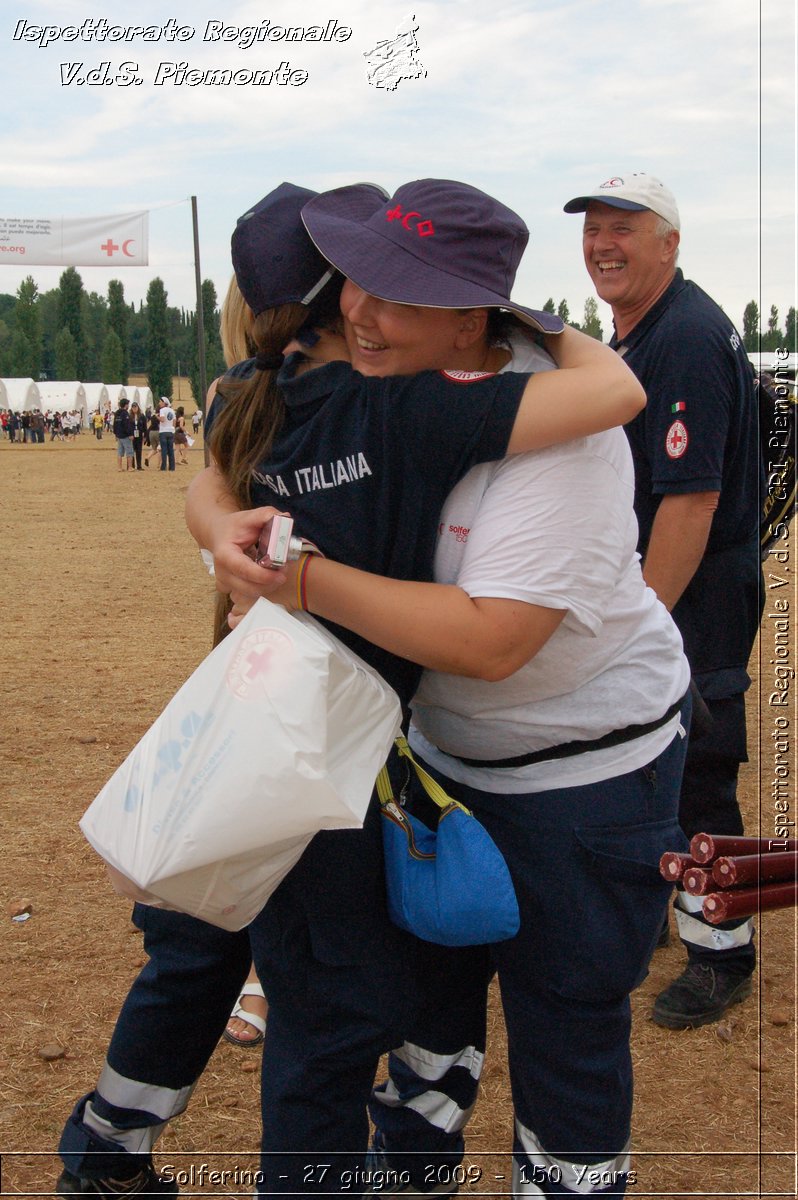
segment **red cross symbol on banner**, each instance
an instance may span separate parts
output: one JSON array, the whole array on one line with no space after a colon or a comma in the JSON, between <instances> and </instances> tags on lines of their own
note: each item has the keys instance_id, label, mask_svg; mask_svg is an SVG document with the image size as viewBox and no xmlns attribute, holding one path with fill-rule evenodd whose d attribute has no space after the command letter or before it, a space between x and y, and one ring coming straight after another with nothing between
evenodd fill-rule
<instances>
[{"instance_id":1,"label":"red cross symbol on banner","mask_svg":"<svg viewBox=\"0 0 798 1200\"><path fill-rule=\"evenodd\" d=\"M666 435L665 443L666 451L669 457L674 459L680 457L685 453L688 443L688 433L686 428L682 421L677 420L672 423Z\"/></svg>"},{"instance_id":2,"label":"red cross symbol on banner","mask_svg":"<svg viewBox=\"0 0 798 1200\"><path fill-rule=\"evenodd\" d=\"M114 252L120 249L119 245L113 242L111 238L109 237L106 243L100 246L101 250L107 253L108 257L112 256Z\"/></svg>"}]
</instances>

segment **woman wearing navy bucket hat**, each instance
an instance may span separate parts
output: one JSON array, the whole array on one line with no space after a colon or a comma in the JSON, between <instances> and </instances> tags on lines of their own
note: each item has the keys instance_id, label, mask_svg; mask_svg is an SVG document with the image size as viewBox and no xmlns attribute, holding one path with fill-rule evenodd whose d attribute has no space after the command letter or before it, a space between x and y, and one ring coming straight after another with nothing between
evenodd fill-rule
<instances>
[{"instance_id":1,"label":"woman wearing navy bucket hat","mask_svg":"<svg viewBox=\"0 0 798 1200\"><path fill-rule=\"evenodd\" d=\"M269 481L308 479L291 494L300 529L360 566L430 579L435 516L447 492L474 462L598 428L629 417L643 402L638 384L613 355L569 330L554 348L564 369L546 376L470 375L429 370L422 379L366 380L342 361L302 374L303 363L292 358L281 372L283 346L304 324L325 321L333 272L305 235L299 209L314 194L285 183L243 216L233 235L233 259L240 288L255 315L251 331L257 351L242 385L222 384L227 401L209 435L222 470L207 475L228 482L240 504L274 498ZM252 941L271 1001L264 1070L264 1126L261 1192L357 1191L368 1135L366 1105L378 1057L401 1038L413 997L408 957L413 941L389 923L385 902L377 806L361 831L319 835L252 927ZM59 1194L175 1193L175 1175L158 1177L151 1166L150 1151L165 1122L181 1112L225 1024L249 964L250 935L228 933L184 915L136 907L150 959L128 995L96 1090L78 1102L59 1145L66 1169L57 1186ZM459 313L436 322L436 335L465 371L482 336L479 319ZM351 636L407 702L415 688L420 669ZM384 193L368 185L358 190L358 211L373 212L383 205ZM330 488L314 485L331 461L356 464ZM322 1171L325 1149L341 1150L330 1169ZM538 323L554 330L559 324L542 314Z\"/></svg>"},{"instance_id":2,"label":"woman wearing navy bucket hat","mask_svg":"<svg viewBox=\"0 0 798 1200\"><path fill-rule=\"evenodd\" d=\"M681 843L676 816L689 706L687 666L673 622L643 581L635 551L632 466L620 429L472 469L448 498L438 522L435 584L380 578L333 561L314 558L305 574L303 596L309 611L427 667L413 703L412 746L449 792L475 812L504 853L514 881L523 919L520 934L487 950L423 949L423 1004L390 1062L390 1081L375 1093L371 1106L382 1163L408 1191L453 1190L466 1120L475 1100L484 1049L486 981L498 969L507 1024L515 1115L514 1191L525 1196L623 1192L626 1186L632 1095L628 994L643 976L670 890L656 870L661 852ZM507 298L516 226L507 222L505 243L484 230L484 214L475 208L472 236L491 263L460 252L435 180L404 187L368 218L353 213L354 188L324 194L303 209L303 219L319 250L347 276L340 300L352 362L365 376L399 370L418 353L425 322L435 340L443 301L525 314ZM239 553L229 525L226 545L216 545L218 567L242 610L263 581ZM500 370L511 354L488 341L470 368ZM526 366L529 348L517 327L509 333L513 367ZM294 568L273 598L296 607ZM242 512L234 520L239 544L260 518ZM580 913L578 946L573 918Z\"/></svg>"}]
</instances>

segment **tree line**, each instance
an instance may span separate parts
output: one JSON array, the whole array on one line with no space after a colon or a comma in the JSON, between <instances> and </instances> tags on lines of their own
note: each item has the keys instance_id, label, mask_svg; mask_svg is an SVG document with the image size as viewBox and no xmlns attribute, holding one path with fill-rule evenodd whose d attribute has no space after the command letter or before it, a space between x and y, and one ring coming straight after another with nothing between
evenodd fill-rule
<instances>
[{"instance_id":1,"label":"tree line","mask_svg":"<svg viewBox=\"0 0 798 1200\"><path fill-rule=\"evenodd\" d=\"M22 281L15 295L0 294L0 377L94 381L126 384L131 373L145 375L154 396L171 396L173 374L188 375L194 397L200 396L196 312L170 306L164 284L158 276L150 282L145 301L136 306L125 301L123 283L111 279L106 296L85 291L79 272L72 266L62 273L58 287L41 294L32 275ZM790 306L782 329L777 306L771 306L766 328L762 328L758 304L752 299L743 311L742 336L746 352L770 352L780 348L796 351L796 308ZM212 380L225 369L219 330L220 317L214 284L206 279L202 285L206 378ZM604 334L595 297L586 298L581 325L571 318L567 301L549 298L542 308L603 342Z\"/></svg>"},{"instance_id":2,"label":"tree line","mask_svg":"<svg viewBox=\"0 0 798 1200\"><path fill-rule=\"evenodd\" d=\"M771 305L766 329L762 329L759 308L755 300L751 300L744 310L742 336L745 349L750 352L771 352L782 348L794 353L798 350L796 334L796 308L792 306L788 309L783 330L779 325L779 314L777 306Z\"/></svg>"},{"instance_id":3,"label":"tree line","mask_svg":"<svg viewBox=\"0 0 798 1200\"><path fill-rule=\"evenodd\" d=\"M556 308L553 298L549 298L543 306L543 311L558 315L564 323L569 324L599 341L603 341L603 329L598 314L598 303L594 297L587 297L584 305L583 320L581 325L570 316L569 306L563 299Z\"/></svg>"},{"instance_id":4,"label":"tree line","mask_svg":"<svg viewBox=\"0 0 798 1200\"><path fill-rule=\"evenodd\" d=\"M79 272L72 266L62 273L58 287L42 293L31 275L20 284L16 295L0 294L0 377L87 381L126 384L131 374L144 374L154 396L172 396L172 375L188 375L194 397L200 398L197 327L196 312L170 306L163 281L156 277L150 282L145 301L137 305L125 301L123 283L111 279L105 296L86 292ZM215 287L209 279L202 283L206 378L212 380L225 369L219 331L219 312Z\"/></svg>"},{"instance_id":5,"label":"tree line","mask_svg":"<svg viewBox=\"0 0 798 1200\"><path fill-rule=\"evenodd\" d=\"M789 307L784 326L780 327L778 306L771 305L766 328L762 328L759 307L753 299L746 306L743 314L742 337L744 347L747 352L770 352L783 348L795 353L798 349L798 339L796 335L796 307ZM544 311L559 315L563 320L602 342L603 330L598 314L598 304L592 296L585 301L583 321L580 325L571 319L567 303L564 299L556 308L553 298L549 298L543 306Z\"/></svg>"}]
</instances>

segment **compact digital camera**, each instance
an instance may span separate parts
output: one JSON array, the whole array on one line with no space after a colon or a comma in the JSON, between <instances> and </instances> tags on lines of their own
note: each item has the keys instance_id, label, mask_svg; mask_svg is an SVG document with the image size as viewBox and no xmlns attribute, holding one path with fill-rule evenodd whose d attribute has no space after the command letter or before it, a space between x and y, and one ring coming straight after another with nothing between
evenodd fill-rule
<instances>
[{"instance_id":1,"label":"compact digital camera","mask_svg":"<svg viewBox=\"0 0 798 1200\"><path fill-rule=\"evenodd\" d=\"M257 563L271 569L278 569L288 562L297 560L302 552L302 539L293 535L293 518L283 515L275 515L264 525L259 538L256 557Z\"/></svg>"}]
</instances>

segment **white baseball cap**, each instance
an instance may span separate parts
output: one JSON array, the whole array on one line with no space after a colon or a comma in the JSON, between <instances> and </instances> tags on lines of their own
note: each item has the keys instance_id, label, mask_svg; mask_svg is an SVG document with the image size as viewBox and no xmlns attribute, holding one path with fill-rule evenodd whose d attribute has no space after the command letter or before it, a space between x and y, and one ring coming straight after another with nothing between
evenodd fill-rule
<instances>
[{"instance_id":1,"label":"white baseball cap","mask_svg":"<svg viewBox=\"0 0 798 1200\"><path fill-rule=\"evenodd\" d=\"M676 229L680 229L680 218L675 198L669 189L657 178L642 172L610 177L588 194L576 197L564 205L564 212L569 213L585 212L590 201L598 201L614 207L635 211L650 210L666 220Z\"/></svg>"}]
</instances>

